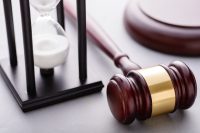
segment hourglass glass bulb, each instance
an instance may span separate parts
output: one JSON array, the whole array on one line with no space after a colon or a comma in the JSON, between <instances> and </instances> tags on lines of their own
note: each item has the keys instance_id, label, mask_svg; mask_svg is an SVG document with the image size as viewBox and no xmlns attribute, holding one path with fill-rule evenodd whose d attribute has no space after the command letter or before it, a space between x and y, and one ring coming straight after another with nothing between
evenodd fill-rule
<instances>
[{"instance_id":1,"label":"hourglass glass bulb","mask_svg":"<svg viewBox=\"0 0 200 133\"><path fill-rule=\"evenodd\" d=\"M56 9L57 4L61 1L59 0L31 0L30 2L33 7L39 12L42 13L46 13L47 11L47 13L54 9L55 7Z\"/></svg>"},{"instance_id":2,"label":"hourglass glass bulb","mask_svg":"<svg viewBox=\"0 0 200 133\"><path fill-rule=\"evenodd\" d=\"M31 4L40 14L40 15L33 24L33 40L34 60L34 64L40 68L43 69L51 69L64 63L68 54L69 50L69 42L66 34L64 30L60 24L53 19L50 15L50 11L54 9L60 1L61 0L31 0Z\"/></svg>"}]
</instances>

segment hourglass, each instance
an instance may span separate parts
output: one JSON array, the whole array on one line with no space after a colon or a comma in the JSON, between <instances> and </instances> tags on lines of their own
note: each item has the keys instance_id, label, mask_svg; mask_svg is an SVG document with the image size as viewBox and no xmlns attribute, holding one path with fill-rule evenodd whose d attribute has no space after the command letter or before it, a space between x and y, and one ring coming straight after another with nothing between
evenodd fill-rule
<instances>
[{"instance_id":1,"label":"hourglass","mask_svg":"<svg viewBox=\"0 0 200 133\"><path fill-rule=\"evenodd\" d=\"M22 32L24 55L18 55L16 49L14 25L11 0L3 0L8 44L9 56L4 59L0 60L0 76L2 76L8 88L11 92L22 111L26 112L49 105L54 104L75 98L99 92L103 89L103 83L98 79L91 66L96 65L91 60L87 64L86 35L86 12L85 0L77 0L78 30L78 44L74 43L70 47L70 53L69 50L69 42L66 34L64 30L64 19L63 0L29 0L19 0L21 13L22 27ZM30 4L41 14L31 26ZM50 15L51 11L56 8L57 12L58 24Z\"/></svg>"},{"instance_id":2,"label":"hourglass","mask_svg":"<svg viewBox=\"0 0 200 133\"><path fill-rule=\"evenodd\" d=\"M31 5L40 13L40 15L33 24L32 28L33 32L33 48L34 60L34 64L43 70L43 71L40 72L47 72L44 70L53 70L53 68L64 63L68 54L69 50L69 42L67 38L67 36L64 30L59 23L54 20L50 15L51 11L54 10L60 1L61 0L30 0Z\"/></svg>"}]
</instances>

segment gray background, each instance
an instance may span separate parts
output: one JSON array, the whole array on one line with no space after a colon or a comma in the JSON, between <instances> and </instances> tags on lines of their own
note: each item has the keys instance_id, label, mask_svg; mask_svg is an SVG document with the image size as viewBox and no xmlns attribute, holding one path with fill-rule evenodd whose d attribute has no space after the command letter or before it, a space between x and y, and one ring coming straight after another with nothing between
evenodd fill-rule
<instances>
[{"instance_id":1,"label":"gray background","mask_svg":"<svg viewBox=\"0 0 200 133\"><path fill-rule=\"evenodd\" d=\"M156 117L146 121L142 122L135 121L134 123L129 126L125 126L118 123L111 114L107 104L106 95L106 86L102 93L96 94L81 98L62 103L27 113L22 113L8 89L0 76L0 133L67 133L79 132L88 133L113 133L144 132L161 132L165 133L170 132L200 132L199 120L200 106L199 107L200 99L198 95L196 101L192 108L184 112L178 111L173 114ZM123 12L129 0L87 0L87 12L96 19L96 20L115 41L122 50L130 55L131 58L142 66L147 67L159 64L167 64L175 60L180 60L186 62L192 69L197 79L198 84L200 80L199 70L200 62L198 57L183 57L164 54L151 50L141 46L128 35L123 24ZM93 66L94 71L104 83L106 85L113 74L122 73L117 69L116 69L111 61L98 49L94 46L92 41L88 40L88 60ZM14 12L15 28L18 51L19 54L23 54L22 48L21 27L19 5L18 0L12 0L13 4ZM2 1L0 1L0 59L1 59L7 56L7 43L3 11ZM66 19L67 31L72 45L76 45L77 41L76 36L77 32L74 26ZM32 11L33 20L38 15L33 9Z\"/></svg>"}]
</instances>

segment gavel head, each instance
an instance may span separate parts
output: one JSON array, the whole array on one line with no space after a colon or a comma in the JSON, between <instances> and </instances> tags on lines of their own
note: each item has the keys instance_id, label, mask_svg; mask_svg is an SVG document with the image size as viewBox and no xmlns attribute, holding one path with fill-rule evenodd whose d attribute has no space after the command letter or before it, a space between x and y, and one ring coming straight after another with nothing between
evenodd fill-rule
<instances>
[{"instance_id":1,"label":"gavel head","mask_svg":"<svg viewBox=\"0 0 200 133\"><path fill-rule=\"evenodd\" d=\"M187 109L192 106L195 100L197 92L196 80L193 74L186 64L181 62L177 61L172 63L168 66L161 65L145 69L135 70L130 71L126 77L120 74L113 76L109 83L107 87L107 96L110 109L115 118L122 123L127 124L131 123L135 118L139 120L144 120L157 115L174 112L178 109Z\"/></svg>"}]
</instances>

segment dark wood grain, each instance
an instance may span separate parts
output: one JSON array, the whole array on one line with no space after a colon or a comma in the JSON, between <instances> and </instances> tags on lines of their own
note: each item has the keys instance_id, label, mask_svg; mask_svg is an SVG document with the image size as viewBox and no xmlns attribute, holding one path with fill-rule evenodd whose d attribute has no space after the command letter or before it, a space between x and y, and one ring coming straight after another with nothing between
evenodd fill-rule
<instances>
[{"instance_id":1,"label":"dark wood grain","mask_svg":"<svg viewBox=\"0 0 200 133\"><path fill-rule=\"evenodd\" d=\"M173 54L186 55L195 56L199 56L200 54L200 28L198 27L192 28L194 27L185 27L176 25L172 25L165 23L161 22L150 17L146 15L139 9L138 4L138 0L131 0L128 4L125 13L124 20L127 31L129 32L131 36L141 44L148 47L149 48L157 50L163 52ZM170 9L166 9L166 11L172 10Z\"/></svg>"},{"instance_id":2,"label":"dark wood grain","mask_svg":"<svg viewBox=\"0 0 200 133\"><path fill-rule=\"evenodd\" d=\"M117 120L124 124L129 124L136 118L139 120L145 120L151 117L152 106L151 95L147 84L143 77L136 71L132 69L126 77L124 76L119 74L112 77L107 87L107 95L110 109L114 116ZM175 61L168 66L161 65L165 68L169 75L172 81L175 91L176 101L174 110L171 112L173 112L179 109L182 110L190 108L193 104L196 98L197 92L197 87L195 78L192 72L187 65L179 61Z\"/></svg>"},{"instance_id":3,"label":"dark wood grain","mask_svg":"<svg viewBox=\"0 0 200 133\"><path fill-rule=\"evenodd\" d=\"M109 106L112 113L115 118L120 122L124 124L129 124L135 119L141 120L145 120L151 117L152 111L152 101L150 91L145 79L137 70L141 68L130 60L127 55L122 52L117 46L114 42L92 18L88 16L87 19L87 31L90 36L96 41L95 45L97 46L107 55L115 62L116 66L120 68L124 73L124 75L118 74L113 76L109 82L107 86L107 97ZM196 81L194 76L188 66L181 62L177 61L172 63L167 67L163 66L169 74L170 77L173 83L173 86L175 90L176 96L176 101L174 111L178 109L186 109L192 106L196 97L197 91ZM69 2L65 1L64 5L66 12L70 14L75 20L76 18L75 11L72 6Z\"/></svg>"},{"instance_id":4,"label":"dark wood grain","mask_svg":"<svg viewBox=\"0 0 200 133\"><path fill-rule=\"evenodd\" d=\"M194 75L187 65L181 62L176 61L176 62L171 63L168 68L168 69L172 71L168 71L168 72L173 74L173 77L171 74L171 78L172 76L174 80L172 80L175 87L174 87L176 91L177 94L176 95L177 98L176 107L175 109L186 109L190 108L193 104L195 100L197 93L197 86L196 81Z\"/></svg>"},{"instance_id":5,"label":"dark wood grain","mask_svg":"<svg viewBox=\"0 0 200 133\"><path fill-rule=\"evenodd\" d=\"M129 73L127 77L126 77L122 75L118 74L112 77L107 87L107 96L110 109L116 119L120 122L124 124L129 124L136 118L140 120L144 120L150 118L151 116L151 112L152 108L151 104L151 98L149 90L147 85L144 79L138 72L133 70Z\"/></svg>"}]
</instances>

